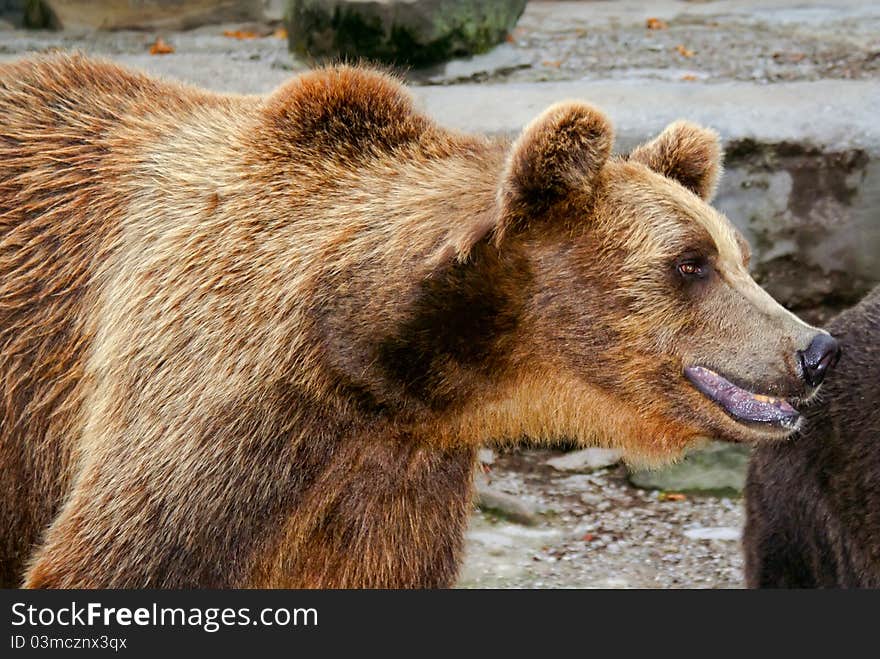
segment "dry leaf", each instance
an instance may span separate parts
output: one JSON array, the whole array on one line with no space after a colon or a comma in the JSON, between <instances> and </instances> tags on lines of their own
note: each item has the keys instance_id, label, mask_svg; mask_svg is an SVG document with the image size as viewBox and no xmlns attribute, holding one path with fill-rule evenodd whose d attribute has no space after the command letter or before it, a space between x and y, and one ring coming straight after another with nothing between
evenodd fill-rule
<instances>
[{"instance_id":1,"label":"dry leaf","mask_svg":"<svg viewBox=\"0 0 880 659\"><path fill-rule=\"evenodd\" d=\"M682 81L695 81L698 79L696 75L690 74L684 74L681 78Z\"/></svg>"},{"instance_id":2,"label":"dry leaf","mask_svg":"<svg viewBox=\"0 0 880 659\"><path fill-rule=\"evenodd\" d=\"M590 542L594 540L595 538L594 534L590 533L586 533L581 539L585 542Z\"/></svg>"},{"instance_id":3,"label":"dry leaf","mask_svg":"<svg viewBox=\"0 0 880 659\"><path fill-rule=\"evenodd\" d=\"M276 38L286 40L288 37L288 33L287 29L283 28L278 28L273 32L272 36Z\"/></svg>"},{"instance_id":4,"label":"dry leaf","mask_svg":"<svg viewBox=\"0 0 880 659\"><path fill-rule=\"evenodd\" d=\"M803 53L792 53L774 52L772 56L774 60L781 60L792 63L797 63L805 59L806 55Z\"/></svg>"},{"instance_id":5,"label":"dry leaf","mask_svg":"<svg viewBox=\"0 0 880 659\"><path fill-rule=\"evenodd\" d=\"M223 36L240 40L245 40L254 39L258 38L258 34L252 31L240 30L227 30L223 32Z\"/></svg>"},{"instance_id":6,"label":"dry leaf","mask_svg":"<svg viewBox=\"0 0 880 659\"><path fill-rule=\"evenodd\" d=\"M663 30L668 28L668 23L659 18L651 17L646 20L646 28L650 30Z\"/></svg>"},{"instance_id":7,"label":"dry leaf","mask_svg":"<svg viewBox=\"0 0 880 659\"><path fill-rule=\"evenodd\" d=\"M661 492L659 496L659 501L673 501L677 502L684 501L688 498L683 493L667 492Z\"/></svg>"},{"instance_id":8,"label":"dry leaf","mask_svg":"<svg viewBox=\"0 0 880 659\"><path fill-rule=\"evenodd\" d=\"M543 65L549 67L558 68L562 65L562 60L555 60L551 61L543 61L542 63Z\"/></svg>"},{"instance_id":9,"label":"dry leaf","mask_svg":"<svg viewBox=\"0 0 880 659\"><path fill-rule=\"evenodd\" d=\"M159 36L154 43L150 46L149 53L152 55L162 55L174 53L175 51L174 47L167 43Z\"/></svg>"},{"instance_id":10,"label":"dry leaf","mask_svg":"<svg viewBox=\"0 0 880 659\"><path fill-rule=\"evenodd\" d=\"M678 53L684 57L689 58L693 57L695 54L695 52L687 48L682 44L680 44L675 47L675 49Z\"/></svg>"}]
</instances>

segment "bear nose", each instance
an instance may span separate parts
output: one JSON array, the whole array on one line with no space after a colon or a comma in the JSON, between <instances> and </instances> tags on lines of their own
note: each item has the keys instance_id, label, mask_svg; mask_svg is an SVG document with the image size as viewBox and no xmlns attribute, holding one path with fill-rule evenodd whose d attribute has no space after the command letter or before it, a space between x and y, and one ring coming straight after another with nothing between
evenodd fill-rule
<instances>
[{"instance_id":1,"label":"bear nose","mask_svg":"<svg viewBox=\"0 0 880 659\"><path fill-rule=\"evenodd\" d=\"M807 349L798 352L804 378L809 385L815 387L822 383L827 373L838 362L841 352L838 341L828 334L820 333L814 337Z\"/></svg>"}]
</instances>

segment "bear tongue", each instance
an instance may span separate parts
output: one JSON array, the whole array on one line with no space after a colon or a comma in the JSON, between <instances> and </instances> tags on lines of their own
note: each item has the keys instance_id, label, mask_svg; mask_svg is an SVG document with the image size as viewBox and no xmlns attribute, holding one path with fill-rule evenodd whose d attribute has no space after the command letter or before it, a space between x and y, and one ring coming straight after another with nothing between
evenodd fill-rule
<instances>
[{"instance_id":1,"label":"bear tongue","mask_svg":"<svg viewBox=\"0 0 880 659\"><path fill-rule=\"evenodd\" d=\"M707 368L698 366L684 368L685 375L699 391L720 405L733 416L739 419L752 422L777 423L787 425L797 420L799 413L786 400L753 393L743 389L727 380L722 376Z\"/></svg>"}]
</instances>

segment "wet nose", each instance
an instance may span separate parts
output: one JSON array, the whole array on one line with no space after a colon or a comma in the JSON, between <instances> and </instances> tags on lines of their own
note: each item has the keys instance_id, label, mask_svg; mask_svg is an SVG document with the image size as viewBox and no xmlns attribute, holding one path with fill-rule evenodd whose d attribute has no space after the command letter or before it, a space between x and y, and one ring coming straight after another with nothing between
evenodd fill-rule
<instances>
[{"instance_id":1,"label":"wet nose","mask_svg":"<svg viewBox=\"0 0 880 659\"><path fill-rule=\"evenodd\" d=\"M822 383L828 371L837 363L841 351L837 340L825 333L820 333L814 337L807 349L798 352L804 378L809 385L815 387Z\"/></svg>"}]
</instances>

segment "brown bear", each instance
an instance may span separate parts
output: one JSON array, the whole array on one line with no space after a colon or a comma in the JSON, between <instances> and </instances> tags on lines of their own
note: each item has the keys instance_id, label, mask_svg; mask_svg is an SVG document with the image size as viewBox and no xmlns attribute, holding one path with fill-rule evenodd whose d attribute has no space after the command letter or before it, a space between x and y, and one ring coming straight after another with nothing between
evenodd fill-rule
<instances>
[{"instance_id":1,"label":"brown bear","mask_svg":"<svg viewBox=\"0 0 880 659\"><path fill-rule=\"evenodd\" d=\"M579 102L558 103L539 115L512 143L446 131L417 110L403 86L383 73L342 66L306 73L266 97L216 95L79 56L53 55L0 66L0 508L4 535L0 560L3 584L38 587L438 587L454 584L470 509L475 451L482 442L526 437L617 445L635 462L667 461L703 435L746 441L784 438L799 424L795 404L813 391L826 370L834 341L776 304L747 274L748 247L729 222L708 205L720 173L720 143L715 133L681 121L626 157L612 157L612 128L600 111Z\"/></svg>"},{"instance_id":2,"label":"brown bear","mask_svg":"<svg viewBox=\"0 0 880 659\"><path fill-rule=\"evenodd\" d=\"M880 286L855 307L832 320L831 327L844 349L837 375L822 389L816 404L805 409L808 425L791 442L760 447L751 458L746 490L747 519L744 536L747 586L756 587L816 588L821 587L859 587L880 588L880 355L876 346L880 337Z\"/></svg>"}]
</instances>

